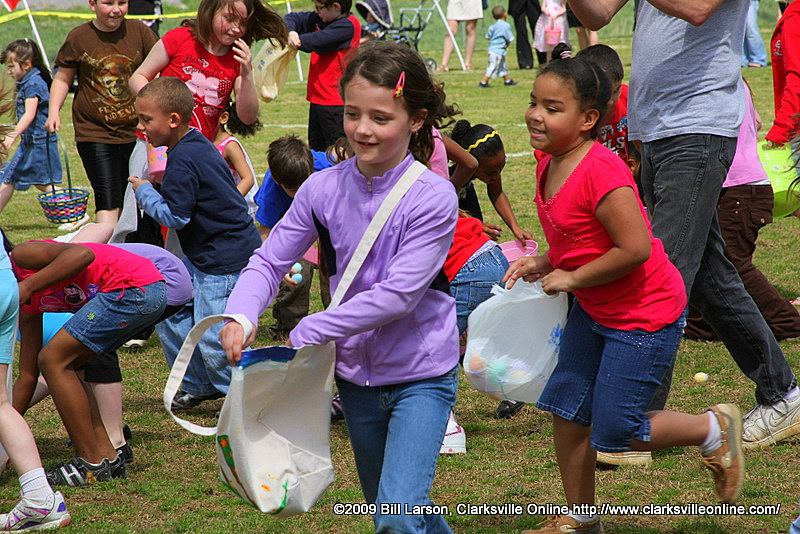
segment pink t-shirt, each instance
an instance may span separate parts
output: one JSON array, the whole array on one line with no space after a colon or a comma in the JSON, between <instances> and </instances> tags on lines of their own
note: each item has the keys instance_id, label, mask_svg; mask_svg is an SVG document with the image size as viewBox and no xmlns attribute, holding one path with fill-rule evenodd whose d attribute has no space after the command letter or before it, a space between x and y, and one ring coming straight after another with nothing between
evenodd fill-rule
<instances>
[{"instance_id":1,"label":"pink t-shirt","mask_svg":"<svg viewBox=\"0 0 800 534\"><path fill-rule=\"evenodd\" d=\"M548 256L553 267L569 271L573 271L603 255L614 245L606 229L595 216L597 205L603 197L613 190L622 187L630 187L635 193L636 187L629 169L616 154L604 146L595 142L588 153L552 198L544 202L541 197L551 156L545 156L537 167L537 188L535 200L539 216L549 247ZM654 238L640 201L636 195L638 206L647 226L652 248L650 258L630 273L614 281L597 286L575 290L575 295L586 312L597 322L608 327L627 331L638 329L653 332L675 321L685 309L687 301L684 283L679 272L669 260L659 239Z\"/></svg>"},{"instance_id":2,"label":"pink t-shirt","mask_svg":"<svg viewBox=\"0 0 800 534\"><path fill-rule=\"evenodd\" d=\"M80 245L90 248L95 253L95 258L89 266L77 275L33 294L28 304L21 306L22 310L30 314L37 314L45 312L76 312L98 293L104 293L134 287L142 287L164 279L151 261L112 245L93 243L81 243ZM20 279L24 279L38 271L21 268L14 263L12 251L12 265ZM50 239L45 242L55 242Z\"/></svg>"},{"instance_id":3,"label":"pink t-shirt","mask_svg":"<svg viewBox=\"0 0 800 534\"><path fill-rule=\"evenodd\" d=\"M448 158L446 153L446 149L440 131L434 127L432 127L432 132L434 143L434 149L429 162L430 167L433 172L449 180Z\"/></svg>"},{"instance_id":4,"label":"pink t-shirt","mask_svg":"<svg viewBox=\"0 0 800 534\"><path fill-rule=\"evenodd\" d=\"M739 132L735 155L722 187L728 187L751 184L769 184L769 180L758 156L757 137L757 127L754 107L750 90L745 90L746 100L745 116Z\"/></svg>"},{"instance_id":5,"label":"pink t-shirt","mask_svg":"<svg viewBox=\"0 0 800 534\"><path fill-rule=\"evenodd\" d=\"M240 65L236 60L232 49L223 56L217 56L211 53L198 41L193 37L189 28L179 27L168 32L161 38L170 61L159 75L176 77L184 81L194 95L195 105L190 125L201 131L205 137L212 141L218 125L219 117L233 90L234 83L240 74Z\"/></svg>"}]
</instances>

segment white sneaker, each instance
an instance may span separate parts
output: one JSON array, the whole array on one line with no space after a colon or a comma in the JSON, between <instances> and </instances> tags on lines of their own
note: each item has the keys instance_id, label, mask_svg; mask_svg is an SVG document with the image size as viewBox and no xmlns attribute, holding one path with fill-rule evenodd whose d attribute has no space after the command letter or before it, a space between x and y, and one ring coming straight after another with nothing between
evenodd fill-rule
<instances>
[{"instance_id":1,"label":"white sneaker","mask_svg":"<svg viewBox=\"0 0 800 534\"><path fill-rule=\"evenodd\" d=\"M58 490L48 498L44 506L37 506L24 496L16 506L7 514L0 514L0 530L7 531L51 529L68 525L71 521L71 517L66 507L62 493Z\"/></svg>"},{"instance_id":2,"label":"white sneaker","mask_svg":"<svg viewBox=\"0 0 800 534\"><path fill-rule=\"evenodd\" d=\"M59 231L71 232L77 229L90 221L89 215L85 215L77 221L64 223L58 226Z\"/></svg>"},{"instance_id":3,"label":"white sneaker","mask_svg":"<svg viewBox=\"0 0 800 534\"><path fill-rule=\"evenodd\" d=\"M144 347L146 340L138 339L131 339L123 344L123 347L130 350L138 350Z\"/></svg>"},{"instance_id":4,"label":"white sneaker","mask_svg":"<svg viewBox=\"0 0 800 534\"><path fill-rule=\"evenodd\" d=\"M440 450L440 454L466 454L466 435L464 429L453 420L449 420L444 438Z\"/></svg>"},{"instance_id":5,"label":"white sneaker","mask_svg":"<svg viewBox=\"0 0 800 534\"><path fill-rule=\"evenodd\" d=\"M800 396L791 401L781 400L772 406L757 405L744 416L743 431L743 449L751 449L765 447L791 436L800 433Z\"/></svg>"}]
</instances>

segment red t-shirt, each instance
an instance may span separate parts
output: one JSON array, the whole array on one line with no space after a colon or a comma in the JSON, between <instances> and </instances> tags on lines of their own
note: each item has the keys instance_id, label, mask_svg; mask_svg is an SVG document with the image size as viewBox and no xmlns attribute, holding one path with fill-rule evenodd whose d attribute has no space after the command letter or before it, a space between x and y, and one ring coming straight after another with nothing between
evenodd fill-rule
<instances>
[{"instance_id":1,"label":"red t-shirt","mask_svg":"<svg viewBox=\"0 0 800 534\"><path fill-rule=\"evenodd\" d=\"M595 216L597 205L603 197L613 190L622 187L629 187L636 193L636 187L629 169L613 152L595 142L589 152L552 198L543 203L541 196L551 156L545 156L537 167L537 189L535 198L539 217L549 246L548 257L553 267L569 271L573 271L603 255L614 245L606 229ZM596 322L608 327L627 331L638 329L653 332L675 321L685 309L687 301L685 287L680 273L669 260L660 240L654 237L637 194L638 207L650 233L651 254L649 259L630 273L609 283L573 291L582 307Z\"/></svg>"},{"instance_id":2,"label":"red t-shirt","mask_svg":"<svg viewBox=\"0 0 800 534\"><path fill-rule=\"evenodd\" d=\"M311 53L308 75L307 92L307 100L313 104L329 106L343 106L343 101L339 91L339 83L344 71L345 58L351 50L356 49L359 44L361 33L360 21L351 13L346 19L352 24L353 32L349 47L339 50L320 54L316 52Z\"/></svg>"},{"instance_id":3,"label":"red t-shirt","mask_svg":"<svg viewBox=\"0 0 800 534\"><path fill-rule=\"evenodd\" d=\"M134 287L142 287L164 279L162 275L150 260L136 255L115 246L95 243L80 243L93 251L96 257L89 266L77 275L33 294L28 304L21 306L22 310L30 314L37 314L45 312L76 312L98 293L104 293ZM15 272L22 280L33 274L36 270L23 269L15 264L11 252L12 264ZM55 242L50 239L45 242Z\"/></svg>"},{"instance_id":4,"label":"red t-shirt","mask_svg":"<svg viewBox=\"0 0 800 534\"><path fill-rule=\"evenodd\" d=\"M775 28L770 45L772 63L774 94L775 120L765 138L779 144L784 144L791 140L800 126L800 120L797 115L800 111L800 2L791 2L783 13Z\"/></svg>"},{"instance_id":5,"label":"red t-shirt","mask_svg":"<svg viewBox=\"0 0 800 534\"><path fill-rule=\"evenodd\" d=\"M622 83L621 88L620 96L613 108L609 112L606 119L600 127L596 140L611 150L623 159L623 161L627 161L628 152L627 147L628 130L627 115L628 86Z\"/></svg>"},{"instance_id":6,"label":"red t-shirt","mask_svg":"<svg viewBox=\"0 0 800 534\"><path fill-rule=\"evenodd\" d=\"M194 95L195 105L190 125L200 130L207 139L213 140L219 121L219 117L233 90L235 80L240 76L240 65L236 60L232 49L223 56L217 56L211 53L198 41L193 36L189 28L179 27L168 32L161 38L170 61L167 66L160 72L160 76L170 76L178 78L185 82Z\"/></svg>"},{"instance_id":7,"label":"red t-shirt","mask_svg":"<svg viewBox=\"0 0 800 534\"><path fill-rule=\"evenodd\" d=\"M452 245L446 258L443 270L449 281L452 281L458 272L475 252L490 239L483 231L483 224L480 220L473 217L460 217L457 220L456 228Z\"/></svg>"}]
</instances>

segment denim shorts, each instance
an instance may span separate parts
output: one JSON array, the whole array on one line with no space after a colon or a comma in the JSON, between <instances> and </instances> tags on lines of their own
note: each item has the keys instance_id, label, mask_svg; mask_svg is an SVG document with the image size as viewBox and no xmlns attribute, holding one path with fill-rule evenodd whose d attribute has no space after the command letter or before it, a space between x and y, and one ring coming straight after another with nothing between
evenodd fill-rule
<instances>
[{"instance_id":1,"label":"denim shorts","mask_svg":"<svg viewBox=\"0 0 800 534\"><path fill-rule=\"evenodd\" d=\"M73 337L97 354L115 350L142 329L159 320L166 305L166 285L163 280L139 288L135 287L103 293L98 293L69 319L63 328Z\"/></svg>"},{"instance_id":2,"label":"denim shorts","mask_svg":"<svg viewBox=\"0 0 800 534\"><path fill-rule=\"evenodd\" d=\"M14 356L14 348L17 332L17 318L19 298L17 281L11 269L0 269L0 364L11 364Z\"/></svg>"},{"instance_id":3,"label":"denim shorts","mask_svg":"<svg viewBox=\"0 0 800 534\"><path fill-rule=\"evenodd\" d=\"M458 329L460 334L466 330L470 313L480 304L492 296L491 290L494 285L498 284L505 274L509 266L508 262L499 246L495 246L473 259L466 262L450 283L450 292L456 301L456 308Z\"/></svg>"},{"instance_id":4,"label":"denim shorts","mask_svg":"<svg viewBox=\"0 0 800 534\"><path fill-rule=\"evenodd\" d=\"M686 316L686 311L674 322L654 332L648 332L640 329L627 331L605 327L592 319L582 308L576 299L567 321L562 337L557 364L538 402L537 407L584 426L591 426L591 445L595 450L603 452L621 452L630 450L632 439L648 442L650 438L650 424L646 411L667 369L672 366L681 340Z\"/></svg>"}]
</instances>

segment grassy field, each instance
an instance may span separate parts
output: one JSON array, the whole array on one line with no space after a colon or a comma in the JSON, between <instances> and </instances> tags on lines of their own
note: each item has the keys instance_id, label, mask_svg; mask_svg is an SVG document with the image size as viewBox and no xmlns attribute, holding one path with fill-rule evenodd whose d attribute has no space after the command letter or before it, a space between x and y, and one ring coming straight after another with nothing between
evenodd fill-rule
<instances>
[{"instance_id":1,"label":"grassy field","mask_svg":"<svg viewBox=\"0 0 800 534\"><path fill-rule=\"evenodd\" d=\"M164 412L161 397L168 370L155 336L140 353L122 353L126 422L131 426L136 457L127 480L102 483L90 488L64 490L74 523L64 531L87 532L170 532L371 533L371 518L334 516L333 503L360 502L361 496L345 426L333 424L331 439L337 478L312 511L301 517L281 521L249 508L227 491L217 480L213 440L186 433ZM456 504L564 504L564 499L555 457L549 415L529 406L509 421L491 418L496 402L480 395L462 379L457 410L468 437L468 455L441 458L432 494L435 503L451 505L450 522L455 533L515 532L538 525L540 515L459 515L455 511ZM778 515L624 515L604 517L607 533L785 533L796 512L800 489L800 441L796 436L776 446L747 454L747 475L740 503L746 506L781 505ZM542 244L544 240L532 202L535 165L522 121L534 72L512 70L512 76L522 82L518 87L477 90L481 69L472 73L453 72L442 75L449 101L458 103L467 120L495 125L503 137L509 157L503 181L520 223ZM699 466L699 453L689 449L672 449L655 453L652 466L598 470L597 502L622 505L715 503L711 475ZM696 413L717 402L735 402L745 411L754 404L753 388L721 344L686 341L680 347L669 408ZM762 231L755 262L787 298L800 296L800 272L794 251L800 247L800 220L782 218ZM260 177L266 169L265 151L270 140L289 132L305 136L307 109L304 86L294 69L284 92L275 103L261 105L263 128L255 137L243 140ZM46 221L34 193L17 193L0 216L0 223L13 241L55 236L58 230ZM46 466L68 459L67 436L52 405L48 400L27 414ZM632 13L629 5L610 27L600 32L601 41L616 47L629 69ZM770 69L747 69L746 74L756 94L756 105L767 128L773 119ZM39 25L51 59L75 19L39 19ZM78 186L90 189L74 146L68 105L61 111L73 180ZM435 17L420 43L421 54L440 60L442 25ZM13 468L0 478L0 510L13 506L19 489ZM1 25L5 40L29 36L29 27L24 19ZM195 421L211 424L222 400L204 404L191 415ZM800 341L792 340L781 343L792 368L800 370ZM763 2L761 23L766 41L775 18L773 2ZM270 343L263 333L271 322L270 313L263 315L257 346ZM487 221L501 223L485 196L481 195ZM479 38L475 67L483 66L486 44ZM706 385L696 385L691 378L698 370L711 375ZM186 2L188 10L197 6L195 0ZM310 2L300 3L294 9L310 7ZM408 0L393 6L417 5Z\"/></svg>"}]
</instances>

